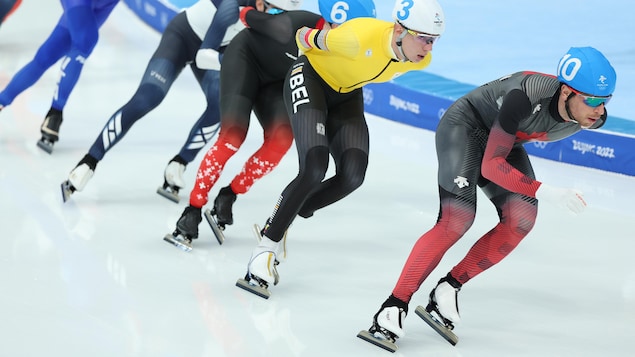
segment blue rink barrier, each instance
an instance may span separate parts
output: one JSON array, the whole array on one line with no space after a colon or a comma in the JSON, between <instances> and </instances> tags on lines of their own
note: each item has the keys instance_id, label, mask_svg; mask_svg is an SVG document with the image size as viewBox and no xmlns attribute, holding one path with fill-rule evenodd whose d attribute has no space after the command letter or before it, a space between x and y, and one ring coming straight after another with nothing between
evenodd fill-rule
<instances>
[{"instance_id":1,"label":"blue rink barrier","mask_svg":"<svg viewBox=\"0 0 635 357\"><path fill-rule=\"evenodd\" d=\"M364 88L365 109L368 113L416 127L434 131L442 115L454 101L476 87L422 71L408 73L388 83L370 84ZM529 143L525 145L529 154L548 159L608 171L635 176L635 121L616 117L610 116L607 122L600 130L584 130L563 140L551 143ZM126 5L143 21L161 33L169 21L182 9L193 4L198 0L123 0Z\"/></svg>"},{"instance_id":2,"label":"blue rink barrier","mask_svg":"<svg viewBox=\"0 0 635 357\"><path fill-rule=\"evenodd\" d=\"M169 21L179 12L184 8L188 7L197 2L197 0L123 0L124 3L143 21L159 32L162 33Z\"/></svg>"}]
</instances>

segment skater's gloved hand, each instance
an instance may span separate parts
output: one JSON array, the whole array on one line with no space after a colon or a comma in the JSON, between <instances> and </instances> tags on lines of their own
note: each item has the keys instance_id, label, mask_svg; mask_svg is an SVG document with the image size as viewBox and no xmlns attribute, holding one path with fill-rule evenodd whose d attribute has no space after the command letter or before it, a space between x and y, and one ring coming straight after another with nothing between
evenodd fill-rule
<instances>
[{"instance_id":1,"label":"skater's gloved hand","mask_svg":"<svg viewBox=\"0 0 635 357\"><path fill-rule=\"evenodd\" d=\"M250 27L247 22L246 19L246 15L249 11L256 10L254 7L248 6L246 6L242 8L240 12L239 17L244 26L248 28Z\"/></svg>"},{"instance_id":2,"label":"skater's gloved hand","mask_svg":"<svg viewBox=\"0 0 635 357\"><path fill-rule=\"evenodd\" d=\"M215 70L219 71L221 66L219 59L219 55L218 51L210 48L200 49L197 52L195 62L196 60L196 67L207 70Z\"/></svg>"},{"instance_id":3,"label":"skater's gloved hand","mask_svg":"<svg viewBox=\"0 0 635 357\"><path fill-rule=\"evenodd\" d=\"M540 201L542 200L549 201L561 208L568 209L571 213L576 214L583 212L587 205L583 197L583 195L580 191L573 189L555 187L542 183L536 192L536 198Z\"/></svg>"},{"instance_id":4,"label":"skater's gloved hand","mask_svg":"<svg viewBox=\"0 0 635 357\"><path fill-rule=\"evenodd\" d=\"M313 29L305 26L304 26L299 29L296 32L295 40L299 51L299 55L301 55L308 51L312 49L312 46L307 37Z\"/></svg>"}]
</instances>

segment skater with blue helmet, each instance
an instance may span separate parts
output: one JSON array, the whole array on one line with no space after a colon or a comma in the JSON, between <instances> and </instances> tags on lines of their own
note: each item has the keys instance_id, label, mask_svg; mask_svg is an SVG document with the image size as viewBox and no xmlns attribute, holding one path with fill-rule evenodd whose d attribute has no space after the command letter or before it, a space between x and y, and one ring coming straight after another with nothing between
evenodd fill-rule
<instances>
[{"instance_id":1,"label":"skater with blue helmet","mask_svg":"<svg viewBox=\"0 0 635 357\"><path fill-rule=\"evenodd\" d=\"M319 0L318 2L320 13L330 24L338 25L350 19L362 17L376 17L376 12L375 5L373 0Z\"/></svg>"},{"instance_id":2,"label":"skater with blue helmet","mask_svg":"<svg viewBox=\"0 0 635 357\"><path fill-rule=\"evenodd\" d=\"M440 210L436 224L418 239L409 256L393 291L374 316L371 328L360 333L361 337L387 350L396 351L395 341L404 335L403 324L411 298L436 267L448 249L464 235L474 222L477 204L477 187L479 187L496 207L500 220L496 226L477 240L464 258L443 277L429 295L428 305L417 307L416 313L449 342L456 345L458 339L451 330L460 320L457 297L462 286L476 276L500 262L526 237L535 224L539 202L550 202L573 214L580 214L587 207L582 193L574 189L551 186L536 179L529 157L522 145L530 141L551 142L566 138L584 129L598 129L607 121L606 106L610 100L616 85L616 72L602 53L591 47L573 47L559 60L557 76L527 71L514 73L485 84L473 90L453 103L441 119L435 134L438 162L438 185Z\"/></svg>"}]
</instances>

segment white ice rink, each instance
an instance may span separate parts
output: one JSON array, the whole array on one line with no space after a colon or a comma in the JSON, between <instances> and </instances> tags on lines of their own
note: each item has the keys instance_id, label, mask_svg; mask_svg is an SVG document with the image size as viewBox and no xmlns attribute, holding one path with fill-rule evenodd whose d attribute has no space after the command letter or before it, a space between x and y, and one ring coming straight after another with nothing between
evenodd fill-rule
<instances>
[{"instance_id":1,"label":"white ice rink","mask_svg":"<svg viewBox=\"0 0 635 357\"><path fill-rule=\"evenodd\" d=\"M243 277L254 244L250 225L264 223L284 186L296 175L296 155L293 147L277 169L235 202L235 225L227 227L225 244L219 247L205 221L200 226L201 234L190 253L181 252L161 239L175 224L185 206L198 163L188 166L181 204L175 204L156 194L166 164L178 151L204 105L203 96L187 68L162 104L138 123L102 161L88 187L63 205L59 185L88 149L111 114L130 98L160 37L120 4L101 32L101 39L65 109L60 141L51 156L36 147L41 122L48 109L59 69L57 65L0 114L0 220L3 233L0 254L0 357L69 356L113 357L330 356L390 356L386 352L355 337L359 330L369 328L374 313L390 293L414 241L435 223L438 207L433 133L368 115L372 149L366 182L357 192L306 220L298 218L289 231L289 259L280 265L281 284L271 288L272 297L267 301L234 286L237 278ZM414 297L405 324L407 335L398 341L397 356L465 357L478 356L635 356L635 274L632 206L635 178L533 158L538 179L554 185L583 189L589 208L576 218L544 203L533 231L508 259L466 284L460 294L462 321L455 330L461 341L453 348L414 314L414 307L427 303L427 295L438 279L460 260L475 240L492 227L497 219L495 210L481 195L477 220L469 232L448 254ZM61 10L58 1L26 1L0 29L0 88L29 59L53 27ZM244 161L261 144L261 130L255 122L243 147L228 164L211 197L238 172ZM473 29L474 39L489 46L482 55L466 54L462 66L477 66L480 60L496 58L496 38ZM635 56L632 42L623 41L624 53L630 53L631 73ZM439 42L438 57L452 45L450 36ZM548 48L547 60L554 64L561 52ZM613 2L595 3L597 16ZM572 21L559 24L561 31L572 31ZM542 45L533 43L538 59Z\"/></svg>"}]
</instances>

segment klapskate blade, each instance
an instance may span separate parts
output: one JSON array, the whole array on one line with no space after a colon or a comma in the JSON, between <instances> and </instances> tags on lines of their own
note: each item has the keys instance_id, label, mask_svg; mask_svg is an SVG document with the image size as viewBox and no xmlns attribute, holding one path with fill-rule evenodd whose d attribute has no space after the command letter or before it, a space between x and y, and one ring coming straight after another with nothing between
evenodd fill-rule
<instances>
[{"instance_id":1,"label":"klapskate blade","mask_svg":"<svg viewBox=\"0 0 635 357\"><path fill-rule=\"evenodd\" d=\"M206 209L204 213L205 216L209 225L213 232L219 244L222 245L225 240L225 237L219 225L218 225L216 220L209 209Z\"/></svg>"},{"instance_id":2,"label":"klapskate blade","mask_svg":"<svg viewBox=\"0 0 635 357\"><path fill-rule=\"evenodd\" d=\"M61 183L61 192L63 200L63 202L67 202L70 198L71 194L72 196L73 191L72 191L70 182L68 180Z\"/></svg>"},{"instance_id":3,"label":"klapskate blade","mask_svg":"<svg viewBox=\"0 0 635 357\"><path fill-rule=\"evenodd\" d=\"M37 143L37 146L41 149L49 154L52 154L53 148L53 144L47 143L40 139Z\"/></svg>"},{"instance_id":4,"label":"klapskate blade","mask_svg":"<svg viewBox=\"0 0 635 357\"><path fill-rule=\"evenodd\" d=\"M421 318L447 341L452 345L456 345L458 342L458 338L451 330L447 328L432 315L422 306L418 306L415 310L415 313Z\"/></svg>"},{"instance_id":5,"label":"klapskate blade","mask_svg":"<svg viewBox=\"0 0 635 357\"><path fill-rule=\"evenodd\" d=\"M254 224L253 227L253 232L259 244L262 238L260 231L261 232L260 226L259 228L258 224Z\"/></svg>"},{"instance_id":6,"label":"klapskate blade","mask_svg":"<svg viewBox=\"0 0 635 357\"><path fill-rule=\"evenodd\" d=\"M266 289L259 286L253 285L248 282L244 279L237 279L236 286L248 291L252 293L265 299L268 299L270 296L270 292Z\"/></svg>"},{"instance_id":7,"label":"klapskate blade","mask_svg":"<svg viewBox=\"0 0 635 357\"><path fill-rule=\"evenodd\" d=\"M169 233L164 236L163 240L181 249L186 252L188 252L192 250L191 246L186 244L182 241L172 234Z\"/></svg>"},{"instance_id":8,"label":"klapskate blade","mask_svg":"<svg viewBox=\"0 0 635 357\"><path fill-rule=\"evenodd\" d=\"M361 330L357 335L357 337L388 351L394 353L398 348L395 344L385 339L380 338L376 337L372 334L366 330Z\"/></svg>"},{"instance_id":9,"label":"klapskate blade","mask_svg":"<svg viewBox=\"0 0 635 357\"><path fill-rule=\"evenodd\" d=\"M179 203L180 199L179 195L178 197L178 192L169 191L160 186L159 185L156 192L160 195L166 198L171 201L176 202L174 203Z\"/></svg>"}]
</instances>

